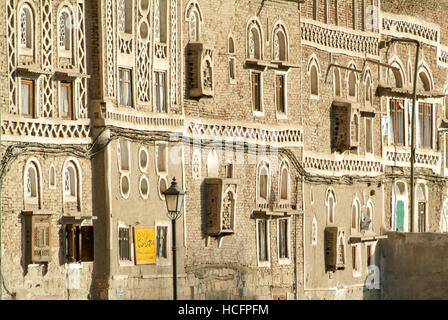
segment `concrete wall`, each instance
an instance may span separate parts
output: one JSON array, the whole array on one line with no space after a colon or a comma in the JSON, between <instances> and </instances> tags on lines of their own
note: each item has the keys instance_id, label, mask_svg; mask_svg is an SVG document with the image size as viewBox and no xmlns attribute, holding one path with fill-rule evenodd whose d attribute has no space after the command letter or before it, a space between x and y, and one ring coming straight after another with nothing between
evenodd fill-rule
<instances>
[{"instance_id":1,"label":"concrete wall","mask_svg":"<svg viewBox=\"0 0 448 320\"><path fill-rule=\"evenodd\" d=\"M424 233L415 234L409 233L388 233L388 239L379 241L382 248L381 260L383 267L381 271L382 293L382 299L403 299L408 300L421 299L425 300L434 299L448 299L448 278L445 276L448 271L448 234Z\"/></svg>"}]
</instances>

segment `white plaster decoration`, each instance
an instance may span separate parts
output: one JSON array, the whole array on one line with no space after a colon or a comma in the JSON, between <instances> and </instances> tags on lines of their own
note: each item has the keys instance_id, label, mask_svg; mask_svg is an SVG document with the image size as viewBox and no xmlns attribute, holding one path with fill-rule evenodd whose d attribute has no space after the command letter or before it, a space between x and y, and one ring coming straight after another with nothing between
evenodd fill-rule
<instances>
[{"instance_id":1,"label":"white plaster decoration","mask_svg":"<svg viewBox=\"0 0 448 320\"><path fill-rule=\"evenodd\" d=\"M313 20L303 19L301 26L301 30L302 44L311 46L328 51L336 53L346 53L362 57L369 56L378 57L379 53L378 47L379 39L379 35L374 33L348 29L343 27L333 26L329 27L325 24Z\"/></svg>"},{"instance_id":2,"label":"white plaster decoration","mask_svg":"<svg viewBox=\"0 0 448 320\"><path fill-rule=\"evenodd\" d=\"M350 155L346 157L342 157L336 156L330 157L326 155L316 154L304 155L304 160L303 167L309 170L310 173L316 173L329 175L340 176L347 174L356 174L370 176L376 176L384 172L382 159L370 157L368 159L362 159L355 155Z\"/></svg>"},{"instance_id":3,"label":"white plaster decoration","mask_svg":"<svg viewBox=\"0 0 448 320\"><path fill-rule=\"evenodd\" d=\"M150 186L148 177L146 175L142 175L140 178L139 183L139 190L141 197L145 200L147 200L149 196L149 186Z\"/></svg>"},{"instance_id":4,"label":"white plaster decoration","mask_svg":"<svg viewBox=\"0 0 448 320\"><path fill-rule=\"evenodd\" d=\"M9 112L12 114L18 114L17 97L17 91L15 81L14 71L17 64L16 47L16 35L15 22L16 16L15 7L18 1L14 0L6 1L6 6L7 40L8 66L8 76L9 98Z\"/></svg>"},{"instance_id":5,"label":"white plaster decoration","mask_svg":"<svg viewBox=\"0 0 448 320\"><path fill-rule=\"evenodd\" d=\"M440 27L436 25L431 23L425 22L420 19L408 16L402 16L384 12L382 12L382 29L381 31L383 34L397 36L406 36L419 39L419 40L431 45L435 45L439 42L440 34Z\"/></svg>"},{"instance_id":6,"label":"white plaster decoration","mask_svg":"<svg viewBox=\"0 0 448 320\"><path fill-rule=\"evenodd\" d=\"M207 123L207 124L195 122L190 122L187 133L193 137L204 139L212 139L217 138L226 140L228 139L238 141L257 142L276 143L280 145L290 145L288 144L299 146L303 144L303 137L302 130L298 128L277 128L267 129L254 127L250 127L246 125L233 125L213 123Z\"/></svg>"},{"instance_id":7,"label":"white plaster decoration","mask_svg":"<svg viewBox=\"0 0 448 320\"><path fill-rule=\"evenodd\" d=\"M115 97L115 64L114 41L114 28L113 24L114 20L113 15L114 10L113 7L113 0L106 0L105 7L106 5L106 15L105 19L106 31L106 50L105 65L104 67L106 71L105 76L107 82L107 86L106 95L111 98Z\"/></svg>"},{"instance_id":8,"label":"white plaster decoration","mask_svg":"<svg viewBox=\"0 0 448 320\"><path fill-rule=\"evenodd\" d=\"M438 152L430 151L416 150L415 159L415 166L417 167L431 169L435 174L440 174L441 170L442 160L442 154ZM398 150L394 147L385 147L384 156L384 164L387 166L391 166L410 167L410 159L411 155L409 150Z\"/></svg>"},{"instance_id":9,"label":"white plaster decoration","mask_svg":"<svg viewBox=\"0 0 448 320\"><path fill-rule=\"evenodd\" d=\"M177 63L177 34L178 36L177 29L177 0L171 0L171 29L170 60L170 69L171 73L170 86L171 104L177 104L178 95L177 91L178 85L177 76L178 72Z\"/></svg>"},{"instance_id":10,"label":"white plaster decoration","mask_svg":"<svg viewBox=\"0 0 448 320\"><path fill-rule=\"evenodd\" d=\"M20 120L11 116L2 118L1 128L2 138L9 141L23 141L24 137L29 142L53 142L59 144L86 143L91 142L90 135L91 128L88 119L82 121L75 124L70 124L65 121L54 121L42 119L36 120L21 118Z\"/></svg>"},{"instance_id":11,"label":"white plaster decoration","mask_svg":"<svg viewBox=\"0 0 448 320\"><path fill-rule=\"evenodd\" d=\"M77 24L77 40L76 44L78 59L79 70L81 74L86 74L87 72L86 42L85 39L85 6L84 1L78 1L78 8L77 6L78 14L76 14L78 19ZM87 83L87 78L82 78L77 81L78 85L76 98L78 98L77 109L78 114L78 118L88 118L87 101L88 98L87 95L88 88Z\"/></svg>"},{"instance_id":12,"label":"white plaster decoration","mask_svg":"<svg viewBox=\"0 0 448 320\"><path fill-rule=\"evenodd\" d=\"M151 38L150 27L151 23L149 5L145 8L142 7L142 3L141 0L138 12L139 25L137 35L137 51L136 55L137 75L137 100L141 103L146 104L150 104L151 100L151 65L146 62L151 60L151 55L150 42Z\"/></svg>"}]
</instances>

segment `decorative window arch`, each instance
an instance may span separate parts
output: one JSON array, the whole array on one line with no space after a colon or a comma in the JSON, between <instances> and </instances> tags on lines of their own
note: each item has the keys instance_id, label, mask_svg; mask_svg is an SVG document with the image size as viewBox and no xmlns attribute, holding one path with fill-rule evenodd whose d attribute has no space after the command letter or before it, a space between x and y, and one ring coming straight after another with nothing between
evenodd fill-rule
<instances>
[{"instance_id":1,"label":"decorative window arch","mask_svg":"<svg viewBox=\"0 0 448 320\"><path fill-rule=\"evenodd\" d=\"M347 70L346 76L347 86L347 95L349 98L356 99L358 95L358 80L359 82L358 76L354 70ZM353 62L349 63L348 67L352 69L357 69L355 64Z\"/></svg>"},{"instance_id":2,"label":"decorative window arch","mask_svg":"<svg viewBox=\"0 0 448 320\"><path fill-rule=\"evenodd\" d=\"M280 61L288 61L289 55L289 45L287 33L285 26L280 22L278 22L275 26L273 30L273 60Z\"/></svg>"},{"instance_id":3,"label":"decorative window arch","mask_svg":"<svg viewBox=\"0 0 448 320\"><path fill-rule=\"evenodd\" d=\"M317 59L314 54L312 55L309 60L307 70L307 72L310 78L310 92L311 96L318 96L319 94L319 76L321 73L321 69Z\"/></svg>"},{"instance_id":4,"label":"decorative window arch","mask_svg":"<svg viewBox=\"0 0 448 320\"><path fill-rule=\"evenodd\" d=\"M34 34L35 22L34 11L29 3L24 3L20 8L18 12L19 17L18 22L18 33L19 53L26 55L33 55L35 44L35 32Z\"/></svg>"},{"instance_id":5,"label":"decorative window arch","mask_svg":"<svg viewBox=\"0 0 448 320\"><path fill-rule=\"evenodd\" d=\"M262 31L261 24L257 18L253 18L248 22L247 33L247 58L262 60L263 58L263 35Z\"/></svg>"},{"instance_id":6,"label":"decorative window arch","mask_svg":"<svg viewBox=\"0 0 448 320\"><path fill-rule=\"evenodd\" d=\"M76 202L78 197L78 175L76 165L72 162L70 162L65 165L63 172L64 172L63 181L63 186L64 198L66 202Z\"/></svg>"},{"instance_id":7,"label":"decorative window arch","mask_svg":"<svg viewBox=\"0 0 448 320\"><path fill-rule=\"evenodd\" d=\"M403 232L407 232L408 230L408 186L406 182L402 181L395 181L392 194L392 206L393 210L392 221L392 231L396 231L399 230Z\"/></svg>"},{"instance_id":8,"label":"decorative window arch","mask_svg":"<svg viewBox=\"0 0 448 320\"><path fill-rule=\"evenodd\" d=\"M394 67L394 68L389 69L388 75L389 81L387 81L397 88L402 88L405 86L406 82L406 73L403 64L399 58L395 56L389 62L390 65ZM391 82L392 79L395 82Z\"/></svg>"},{"instance_id":9,"label":"decorative window arch","mask_svg":"<svg viewBox=\"0 0 448 320\"><path fill-rule=\"evenodd\" d=\"M74 29L74 21L73 14L68 6L64 6L59 10L58 17L58 51L60 56L66 57L70 57L74 43L73 31Z\"/></svg>"},{"instance_id":10,"label":"decorative window arch","mask_svg":"<svg viewBox=\"0 0 448 320\"><path fill-rule=\"evenodd\" d=\"M334 224L335 222L335 210L336 200L334 190L331 188L327 190L326 194L326 198L325 202L327 207L327 224Z\"/></svg>"},{"instance_id":11,"label":"decorative window arch","mask_svg":"<svg viewBox=\"0 0 448 320\"><path fill-rule=\"evenodd\" d=\"M418 76L418 86L425 91L431 91L433 87L433 85L431 73L428 67L424 64L423 64L419 67Z\"/></svg>"},{"instance_id":12,"label":"decorative window arch","mask_svg":"<svg viewBox=\"0 0 448 320\"><path fill-rule=\"evenodd\" d=\"M201 26L203 22L203 17L201 9L199 4L197 0L190 0L186 7L185 15L185 19L188 23L188 28L189 40L192 42L196 42L200 41L201 35Z\"/></svg>"},{"instance_id":13,"label":"decorative window arch","mask_svg":"<svg viewBox=\"0 0 448 320\"><path fill-rule=\"evenodd\" d=\"M333 90L334 96L341 96L341 84L340 73L339 68L335 67L333 73Z\"/></svg>"},{"instance_id":14,"label":"decorative window arch","mask_svg":"<svg viewBox=\"0 0 448 320\"><path fill-rule=\"evenodd\" d=\"M280 165L279 178L279 198L281 202L285 200L285 202L290 200L290 168L288 163L287 160L283 160Z\"/></svg>"},{"instance_id":15,"label":"decorative window arch","mask_svg":"<svg viewBox=\"0 0 448 320\"><path fill-rule=\"evenodd\" d=\"M33 159L28 160L25 166L24 173L24 195L25 203L39 205L40 207L41 200L40 202L41 194L41 183L42 179L41 175L40 164L36 158L31 158Z\"/></svg>"},{"instance_id":16,"label":"decorative window arch","mask_svg":"<svg viewBox=\"0 0 448 320\"><path fill-rule=\"evenodd\" d=\"M257 189L256 187L257 193L257 201L266 203L269 201L270 197L271 174L270 170L270 166L269 162L265 160L261 160L258 165L257 176Z\"/></svg>"},{"instance_id":17,"label":"decorative window arch","mask_svg":"<svg viewBox=\"0 0 448 320\"><path fill-rule=\"evenodd\" d=\"M360 219L360 214L361 208L360 203L357 197L356 197L353 202L352 204L351 215L351 230L354 231L359 231L360 222L359 217Z\"/></svg>"},{"instance_id":18,"label":"decorative window arch","mask_svg":"<svg viewBox=\"0 0 448 320\"><path fill-rule=\"evenodd\" d=\"M364 100L367 104L372 105L373 101L373 93L372 82L372 78L370 70L369 70L367 71L366 71L364 79Z\"/></svg>"}]
</instances>

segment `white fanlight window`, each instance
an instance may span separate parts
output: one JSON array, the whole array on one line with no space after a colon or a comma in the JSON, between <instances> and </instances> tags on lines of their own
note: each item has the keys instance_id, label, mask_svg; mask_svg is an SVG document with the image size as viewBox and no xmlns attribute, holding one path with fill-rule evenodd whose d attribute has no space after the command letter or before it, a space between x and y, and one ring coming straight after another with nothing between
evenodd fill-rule
<instances>
[{"instance_id":1,"label":"white fanlight window","mask_svg":"<svg viewBox=\"0 0 448 320\"><path fill-rule=\"evenodd\" d=\"M259 202L266 202L269 200L270 182L270 170L269 165L266 161L262 161L259 165L258 172L258 179L257 177L258 185L258 189L257 187L258 192L257 196Z\"/></svg>"},{"instance_id":2,"label":"white fanlight window","mask_svg":"<svg viewBox=\"0 0 448 320\"><path fill-rule=\"evenodd\" d=\"M32 9L27 5L23 5L19 12L18 36L20 53L27 55L33 55L34 41L34 18Z\"/></svg>"},{"instance_id":3,"label":"white fanlight window","mask_svg":"<svg viewBox=\"0 0 448 320\"><path fill-rule=\"evenodd\" d=\"M73 21L72 16L70 12L66 7L60 11L58 21L58 40L59 54L64 57L70 57L72 49L73 43Z\"/></svg>"},{"instance_id":4,"label":"white fanlight window","mask_svg":"<svg viewBox=\"0 0 448 320\"><path fill-rule=\"evenodd\" d=\"M65 200L69 202L72 202L77 201L78 189L78 178L77 171L73 163L70 163L65 167L64 172L64 190Z\"/></svg>"},{"instance_id":5,"label":"white fanlight window","mask_svg":"<svg viewBox=\"0 0 448 320\"><path fill-rule=\"evenodd\" d=\"M26 202L38 204L39 194L39 174L38 169L35 163L34 162L30 162L28 166L26 167L25 172L24 190L25 198Z\"/></svg>"}]
</instances>

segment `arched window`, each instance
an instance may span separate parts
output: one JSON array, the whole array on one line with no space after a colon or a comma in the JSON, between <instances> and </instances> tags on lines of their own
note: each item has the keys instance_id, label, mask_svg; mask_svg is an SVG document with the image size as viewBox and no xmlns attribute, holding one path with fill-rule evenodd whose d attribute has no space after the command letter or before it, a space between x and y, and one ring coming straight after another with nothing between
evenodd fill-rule
<instances>
[{"instance_id":1,"label":"arched window","mask_svg":"<svg viewBox=\"0 0 448 320\"><path fill-rule=\"evenodd\" d=\"M262 37L261 28L256 20L254 20L249 24L248 33L248 58L261 60L262 58Z\"/></svg>"},{"instance_id":2,"label":"arched window","mask_svg":"<svg viewBox=\"0 0 448 320\"><path fill-rule=\"evenodd\" d=\"M280 199L281 201L285 201L289 200L290 190L290 179L289 168L286 162L283 162L280 167L280 179L279 183L280 193Z\"/></svg>"},{"instance_id":3,"label":"arched window","mask_svg":"<svg viewBox=\"0 0 448 320\"><path fill-rule=\"evenodd\" d=\"M431 89L431 82L429 77L427 73L425 72L420 72L419 75L419 87L423 89L425 91L430 91Z\"/></svg>"},{"instance_id":4,"label":"arched window","mask_svg":"<svg viewBox=\"0 0 448 320\"><path fill-rule=\"evenodd\" d=\"M39 202L39 195L40 187L39 185L40 183L38 167L32 160L25 169L24 190L25 198L25 202L36 204Z\"/></svg>"},{"instance_id":5,"label":"arched window","mask_svg":"<svg viewBox=\"0 0 448 320\"><path fill-rule=\"evenodd\" d=\"M335 222L335 207L336 201L334 191L331 189L330 188L327 192L326 196L327 216L327 224L334 224Z\"/></svg>"},{"instance_id":6,"label":"arched window","mask_svg":"<svg viewBox=\"0 0 448 320\"><path fill-rule=\"evenodd\" d=\"M273 53L274 60L279 61L287 61L288 59L288 44L286 35L286 31L282 25L277 25L274 30Z\"/></svg>"},{"instance_id":7,"label":"arched window","mask_svg":"<svg viewBox=\"0 0 448 320\"><path fill-rule=\"evenodd\" d=\"M75 166L72 162L69 162L64 169L64 185L63 183L64 189L64 199L69 202L72 202L77 201L78 195L78 177L77 170Z\"/></svg>"},{"instance_id":8,"label":"arched window","mask_svg":"<svg viewBox=\"0 0 448 320\"><path fill-rule=\"evenodd\" d=\"M234 220L236 208L235 203L235 197L234 193L230 190L225 193L223 200L222 225L223 230L229 231L234 230Z\"/></svg>"},{"instance_id":9,"label":"arched window","mask_svg":"<svg viewBox=\"0 0 448 320\"><path fill-rule=\"evenodd\" d=\"M20 49L25 51L24 53L28 53L26 51L33 49L34 43L34 34L33 30L34 26L34 18L32 9L27 5L23 5L19 12L19 33L18 31L19 39L19 43Z\"/></svg>"},{"instance_id":10,"label":"arched window","mask_svg":"<svg viewBox=\"0 0 448 320\"><path fill-rule=\"evenodd\" d=\"M59 49L62 53L71 51L72 47L73 35L72 37L73 24L72 17L69 10L65 8L60 11L59 15L58 24L58 42Z\"/></svg>"},{"instance_id":11,"label":"arched window","mask_svg":"<svg viewBox=\"0 0 448 320\"><path fill-rule=\"evenodd\" d=\"M310 73L311 91L311 95L313 95L317 96L319 92L318 83L319 79L317 67L314 65L312 65L311 68Z\"/></svg>"},{"instance_id":12,"label":"arched window","mask_svg":"<svg viewBox=\"0 0 448 320\"><path fill-rule=\"evenodd\" d=\"M372 230L373 226L373 207L371 201L369 201L366 208L366 211L364 219L367 221L371 221L370 222L367 226L367 230Z\"/></svg>"},{"instance_id":13,"label":"arched window","mask_svg":"<svg viewBox=\"0 0 448 320\"><path fill-rule=\"evenodd\" d=\"M440 231L444 233L447 233L448 231L448 200L447 202L446 200L441 213L441 222Z\"/></svg>"},{"instance_id":14,"label":"arched window","mask_svg":"<svg viewBox=\"0 0 448 320\"><path fill-rule=\"evenodd\" d=\"M400 181L395 183L393 190L393 201L394 201L393 205L394 213L392 221L392 230L395 231L408 232L408 223L407 210L408 204L407 183Z\"/></svg>"},{"instance_id":15,"label":"arched window","mask_svg":"<svg viewBox=\"0 0 448 320\"><path fill-rule=\"evenodd\" d=\"M235 49L234 40L232 36L229 36L228 41L228 53L231 54L235 54Z\"/></svg>"},{"instance_id":16,"label":"arched window","mask_svg":"<svg viewBox=\"0 0 448 320\"><path fill-rule=\"evenodd\" d=\"M257 179L258 183L258 196L257 194L258 201L262 202L266 202L269 200L270 182L270 171L269 164L265 161L261 161L258 168L258 175Z\"/></svg>"},{"instance_id":17,"label":"arched window","mask_svg":"<svg viewBox=\"0 0 448 320\"><path fill-rule=\"evenodd\" d=\"M367 104L371 105L372 103L372 83L371 79L370 74L368 74L365 81L364 97Z\"/></svg>"},{"instance_id":18,"label":"arched window","mask_svg":"<svg viewBox=\"0 0 448 320\"><path fill-rule=\"evenodd\" d=\"M190 40L193 41L199 41L199 18L198 13L194 10L192 10L190 14L189 21L189 32Z\"/></svg>"},{"instance_id":19,"label":"arched window","mask_svg":"<svg viewBox=\"0 0 448 320\"><path fill-rule=\"evenodd\" d=\"M348 96L351 97L356 97L356 93L357 91L356 87L357 87L356 83L357 81L356 76L354 71L350 71L349 73L348 80Z\"/></svg>"},{"instance_id":20,"label":"arched window","mask_svg":"<svg viewBox=\"0 0 448 320\"><path fill-rule=\"evenodd\" d=\"M56 187L56 176L55 167L52 165L51 164L49 171L49 188L51 189L55 189Z\"/></svg>"},{"instance_id":21,"label":"arched window","mask_svg":"<svg viewBox=\"0 0 448 320\"><path fill-rule=\"evenodd\" d=\"M390 65L394 67L393 69L389 69L388 77L392 80L391 85L396 87L397 88L403 88L405 84L405 73L402 66L401 61L397 58L395 58L394 61L389 63Z\"/></svg>"},{"instance_id":22,"label":"arched window","mask_svg":"<svg viewBox=\"0 0 448 320\"><path fill-rule=\"evenodd\" d=\"M352 205L351 222L351 227L352 231L359 231L359 216L360 208L359 201L357 200L355 200Z\"/></svg>"},{"instance_id":23,"label":"arched window","mask_svg":"<svg viewBox=\"0 0 448 320\"><path fill-rule=\"evenodd\" d=\"M359 118L357 114L354 114L353 116L351 128L351 137L353 142L358 143L359 141Z\"/></svg>"},{"instance_id":24,"label":"arched window","mask_svg":"<svg viewBox=\"0 0 448 320\"><path fill-rule=\"evenodd\" d=\"M229 78L231 83L235 83L236 81L236 73L235 75L236 70L235 47L234 40L232 36L229 36L228 41L228 52L229 56L228 60L229 64Z\"/></svg>"},{"instance_id":25,"label":"arched window","mask_svg":"<svg viewBox=\"0 0 448 320\"><path fill-rule=\"evenodd\" d=\"M421 184L418 184L416 188L416 196L417 206L418 228L418 232L426 232L427 201L426 200L425 186Z\"/></svg>"},{"instance_id":26,"label":"arched window","mask_svg":"<svg viewBox=\"0 0 448 320\"><path fill-rule=\"evenodd\" d=\"M339 68L335 68L333 74L333 85L334 95L339 97L340 95L341 97L341 88L340 73Z\"/></svg>"},{"instance_id":27,"label":"arched window","mask_svg":"<svg viewBox=\"0 0 448 320\"><path fill-rule=\"evenodd\" d=\"M207 157L207 168L208 176L209 178L214 177L218 177L219 175L219 158L218 154L216 150L210 150Z\"/></svg>"},{"instance_id":28,"label":"arched window","mask_svg":"<svg viewBox=\"0 0 448 320\"><path fill-rule=\"evenodd\" d=\"M119 139L117 146L117 151L118 163L120 172L125 171L129 171L130 169L130 145L129 141L127 141L123 139Z\"/></svg>"}]
</instances>

